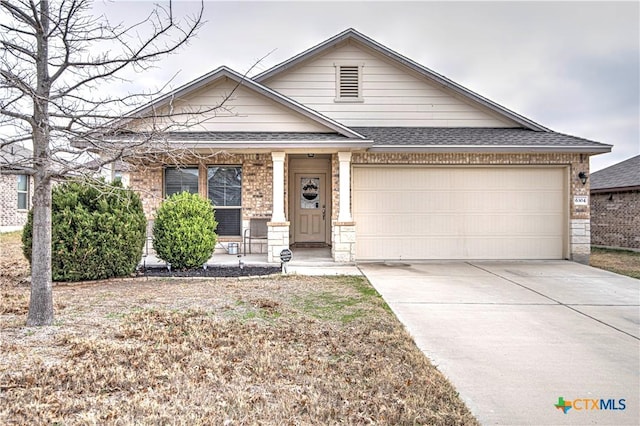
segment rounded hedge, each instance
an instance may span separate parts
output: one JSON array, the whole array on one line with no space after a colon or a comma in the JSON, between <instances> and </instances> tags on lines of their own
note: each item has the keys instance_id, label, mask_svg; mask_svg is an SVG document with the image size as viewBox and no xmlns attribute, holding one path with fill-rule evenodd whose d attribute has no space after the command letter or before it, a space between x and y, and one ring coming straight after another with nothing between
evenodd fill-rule
<instances>
[{"instance_id":1,"label":"rounded hedge","mask_svg":"<svg viewBox=\"0 0 640 426\"><path fill-rule=\"evenodd\" d=\"M57 281L73 281L103 279L129 275L134 272L141 258L146 235L146 220L140 198L135 192L122 188L120 181L109 185L103 181L79 180L66 182L53 188L52 195L52 280ZM32 263L32 244L33 212L31 211L23 231L23 254Z\"/></svg>"},{"instance_id":2,"label":"rounded hedge","mask_svg":"<svg viewBox=\"0 0 640 426\"><path fill-rule=\"evenodd\" d=\"M197 194L184 192L170 196L164 201L157 211L153 228L153 246L158 257L170 264L173 269L188 269L202 266L209 260L213 253L217 239L215 231L217 224L215 220L213 207L209 200L204 199Z\"/></svg>"}]
</instances>

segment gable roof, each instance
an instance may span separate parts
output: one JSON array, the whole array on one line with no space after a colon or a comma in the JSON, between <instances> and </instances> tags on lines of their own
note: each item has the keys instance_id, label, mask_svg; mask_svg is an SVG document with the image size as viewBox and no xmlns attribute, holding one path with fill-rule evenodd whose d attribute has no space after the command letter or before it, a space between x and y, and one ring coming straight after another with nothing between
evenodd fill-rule
<instances>
[{"instance_id":1,"label":"gable roof","mask_svg":"<svg viewBox=\"0 0 640 426\"><path fill-rule=\"evenodd\" d=\"M590 187L592 191L617 190L625 190L640 189L640 155L638 155L591 174L590 181Z\"/></svg>"},{"instance_id":2,"label":"gable roof","mask_svg":"<svg viewBox=\"0 0 640 426\"><path fill-rule=\"evenodd\" d=\"M494 102L464 87L426 67L394 51L357 31L353 28L349 28L333 37L253 77L255 82L263 82L276 75L285 72L301 63L324 53L328 50L343 42L353 40L414 71L426 78L438 84L463 97L488 108L499 115L507 118L530 130L543 131L551 130Z\"/></svg>"},{"instance_id":3,"label":"gable roof","mask_svg":"<svg viewBox=\"0 0 640 426\"><path fill-rule=\"evenodd\" d=\"M33 151L15 143L13 143L8 145L0 147L0 173L5 174L33 174Z\"/></svg>"},{"instance_id":4,"label":"gable roof","mask_svg":"<svg viewBox=\"0 0 640 426\"><path fill-rule=\"evenodd\" d=\"M151 112L167 105L174 99L183 97L215 81L225 77L235 82L239 85L261 94L280 104L289 109L293 110L347 138L365 139L362 136L348 127L332 119L321 114L316 111L261 84L225 66L222 66L202 76L127 114L122 123L135 118L143 118Z\"/></svg>"}]
</instances>

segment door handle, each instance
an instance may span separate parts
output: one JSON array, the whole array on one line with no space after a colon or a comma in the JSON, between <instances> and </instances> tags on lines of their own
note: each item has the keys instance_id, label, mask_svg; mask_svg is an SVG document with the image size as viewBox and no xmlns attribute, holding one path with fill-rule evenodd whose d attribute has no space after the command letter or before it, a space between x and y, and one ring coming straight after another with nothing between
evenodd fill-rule
<instances>
[{"instance_id":1,"label":"door handle","mask_svg":"<svg viewBox=\"0 0 640 426\"><path fill-rule=\"evenodd\" d=\"M323 205L322 212L322 219L324 222L325 218L326 209Z\"/></svg>"}]
</instances>

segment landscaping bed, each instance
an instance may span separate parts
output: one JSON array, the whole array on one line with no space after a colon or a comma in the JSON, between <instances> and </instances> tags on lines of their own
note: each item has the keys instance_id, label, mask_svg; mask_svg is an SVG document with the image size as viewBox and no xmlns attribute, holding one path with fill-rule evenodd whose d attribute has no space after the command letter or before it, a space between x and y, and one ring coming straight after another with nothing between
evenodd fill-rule
<instances>
[{"instance_id":1,"label":"landscaping bed","mask_svg":"<svg viewBox=\"0 0 640 426\"><path fill-rule=\"evenodd\" d=\"M183 270L170 270L165 267L148 267L137 271L139 275L150 277L242 277L261 276L281 273L281 266L257 266L245 265L241 268L237 266L208 266L206 269L202 268Z\"/></svg>"}]
</instances>

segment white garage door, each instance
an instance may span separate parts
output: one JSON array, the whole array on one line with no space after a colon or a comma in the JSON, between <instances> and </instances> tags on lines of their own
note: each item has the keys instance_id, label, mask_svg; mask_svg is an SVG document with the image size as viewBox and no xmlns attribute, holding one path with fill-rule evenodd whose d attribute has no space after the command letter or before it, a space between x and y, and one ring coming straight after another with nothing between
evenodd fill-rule
<instances>
[{"instance_id":1,"label":"white garage door","mask_svg":"<svg viewBox=\"0 0 640 426\"><path fill-rule=\"evenodd\" d=\"M356 258L360 260L437 259L560 259L564 257L567 215L565 168L505 167L435 167L355 166L353 172L353 212L356 225Z\"/></svg>"}]
</instances>

